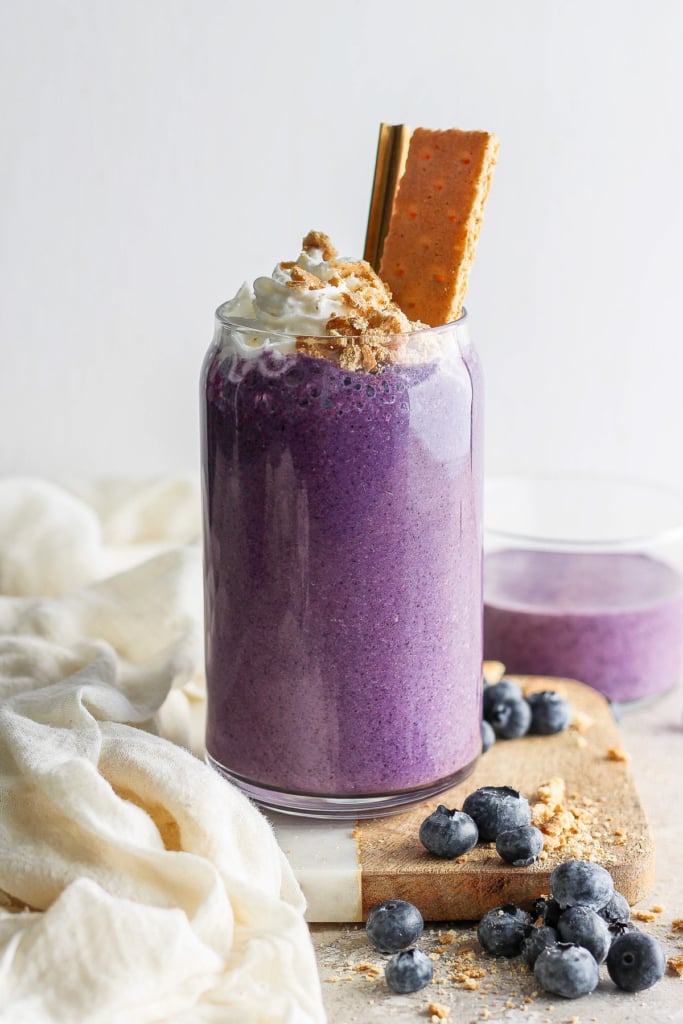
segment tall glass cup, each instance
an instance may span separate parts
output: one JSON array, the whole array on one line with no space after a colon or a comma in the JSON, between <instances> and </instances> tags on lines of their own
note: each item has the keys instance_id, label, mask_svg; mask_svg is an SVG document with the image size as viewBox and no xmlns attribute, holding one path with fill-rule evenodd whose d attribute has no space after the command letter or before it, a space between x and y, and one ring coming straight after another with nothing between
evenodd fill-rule
<instances>
[{"instance_id":1,"label":"tall glass cup","mask_svg":"<svg viewBox=\"0 0 683 1024\"><path fill-rule=\"evenodd\" d=\"M265 807L321 817L381 815L441 791L468 775L480 751L482 648L482 395L480 371L464 316L452 324L385 339L400 360L369 371L344 369L337 358L339 339L319 339L319 350L297 351L293 336L262 332L228 317L221 306L202 374L202 448L205 568L206 666L208 701L207 760Z\"/></svg>"}]
</instances>

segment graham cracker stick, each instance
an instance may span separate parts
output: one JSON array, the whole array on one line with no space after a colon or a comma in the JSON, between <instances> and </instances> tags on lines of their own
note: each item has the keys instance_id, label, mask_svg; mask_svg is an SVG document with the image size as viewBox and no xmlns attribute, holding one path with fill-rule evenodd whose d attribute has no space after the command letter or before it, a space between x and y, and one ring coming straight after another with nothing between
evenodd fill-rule
<instances>
[{"instance_id":1,"label":"graham cracker stick","mask_svg":"<svg viewBox=\"0 0 683 1024\"><path fill-rule=\"evenodd\" d=\"M460 315L498 151L498 141L494 135L479 131L467 132L458 130L436 131L419 128L413 132L403 175L394 203L380 266L380 275L390 288L397 303L410 318L435 326L453 321Z\"/></svg>"}]
</instances>

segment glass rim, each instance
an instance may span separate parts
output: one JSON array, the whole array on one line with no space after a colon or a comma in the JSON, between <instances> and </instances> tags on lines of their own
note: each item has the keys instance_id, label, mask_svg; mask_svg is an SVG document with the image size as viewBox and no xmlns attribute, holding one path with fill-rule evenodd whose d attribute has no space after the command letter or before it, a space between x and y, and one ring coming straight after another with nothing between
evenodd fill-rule
<instances>
[{"instance_id":1,"label":"glass rim","mask_svg":"<svg viewBox=\"0 0 683 1024\"><path fill-rule=\"evenodd\" d=\"M632 550L648 546L670 544L683 540L683 491L664 483L636 477L576 472L572 473L520 474L507 474L489 477L485 481L485 503L484 526L485 532L489 537L518 545L522 542L531 547L560 552L599 551L615 551ZM593 486L637 490L642 494L655 498L659 496L677 504L680 515L676 520L650 530L638 530L606 536L589 536L577 538L563 537L551 531L541 532L530 529L508 528L490 524L486 519L486 509L494 489L502 490L511 488L524 489L531 495L534 488L543 489L547 492L553 487L557 488L562 486L579 487Z\"/></svg>"},{"instance_id":2,"label":"glass rim","mask_svg":"<svg viewBox=\"0 0 683 1024\"><path fill-rule=\"evenodd\" d=\"M252 336L289 341L301 337L318 341L322 344L326 342L339 342L340 335L305 335L256 325L258 321L247 318L236 316L226 316L223 310L233 300L227 300L216 308L215 315L216 321L223 326L242 333L248 333ZM468 323L468 312L464 305L460 315L456 320L442 325L421 327L411 331L397 332L387 332L385 338L412 338L443 333L461 328ZM365 333L343 335L349 341L360 341L365 337Z\"/></svg>"}]
</instances>

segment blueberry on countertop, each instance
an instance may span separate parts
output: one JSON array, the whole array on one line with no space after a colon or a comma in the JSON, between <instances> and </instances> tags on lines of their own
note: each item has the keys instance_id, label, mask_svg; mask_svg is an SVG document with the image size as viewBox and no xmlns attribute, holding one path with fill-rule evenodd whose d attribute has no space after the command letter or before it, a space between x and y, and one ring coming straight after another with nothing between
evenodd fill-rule
<instances>
[{"instance_id":1,"label":"blueberry on countertop","mask_svg":"<svg viewBox=\"0 0 683 1024\"><path fill-rule=\"evenodd\" d=\"M483 719L481 724L482 746L482 754L487 752L496 741L496 737L495 732L491 724L485 719Z\"/></svg>"},{"instance_id":2,"label":"blueberry on countertop","mask_svg":"<svg viewBox=\"0 0 683 1024\"><path fill-rule=\"evenodd\" d=\"M532 825L526 825L499 832L496 838L496 849L501 858L515 867L527 867L536 861L542 851L544 843L543 835L539 829Z\"/></svg>"},{"instance_id":3,"label":"blueberry on countertop","mask_svg":"<svg viewBox=\"0 0 683 1024\"><path fill-rule=\"evenodd\" d=\"M530 733L538 735L551 735L565 730L572 721L572 712L570 704L555 691L542 691L528 695L527 702L531 711Z\"/></svg>"},{"instance_id":4,"label":"blueberry on countertop","mask_svg":"<svg viewBox=\"0 0 683 1024\"><path fill-rule=\"evenodd\" d=\"M614 894L607 904L598 910L599 915L605 920L610 927L625 925L630 921L631 915L630 905L624 896L619 892L615 890Z\"/></svg>"},{"instance_id":5,"label":"blueberry on countertop","mask_svg":"<svg viewBox=\"0 0 683 1024\"><path fill-rule=\"evenodd\" d=\"M489 953L497 957L505 957L510 958L519 955L523 941L531 933L533 925L529 914L512 904L505 904L487 912L480 920L477 933L480 944Z\"/></svg>"},{"instance_id":6,"label":"blueberry on countertop","mask_svg":"<svg viewBox=\"0 0 683 1024\"><path fill-rule=\"evenodd\" d=\"M592 955L598 964L604 963L611 945L612 937L606 921L593 910L586 906L580 905L571 907L564 911L560 917L558 925L558 933L561 941L565 943L572 943L588 950Z\"/></svg>"},{"instance_id":7,"label":"blueberry on countertop","mask_svg":"<svg viewBox=\"0 0 683 1024\"><path fill-rule=\"evenodd\" d=\"M541 896L534 901L533 906L533 915L535 919L540 918L543 925L547 925L556 929L562 909L557 901L551 896Z\"/></svg>"},{"instance_id":8,"label":"blueberry on countertop","mask_svg":"<svg viewBox=\"0 0 683 1024\"><path fill-rule=\"evenodd\" d=\"M486 786L476 790L465 799L462 810L473 818L479 831L479 838L483 841L494 841L499 832L531 824L531 811L527 800L519 792L508 786Z\"/></svg>"},{"instance_id":9,"label":"blueberry on countertop","mask_svg":"<svg viewBox=\"0 0 683 1024\"><path fill-rule=\"evenodd\" d=\"M508 698L497 701L489 706L488 712L486 717L492 726L497 737L501 739L514 739L522 737L528 732L532 719L532 711L527 701L523 699Z\"/></svg>"},{"instance_id":10,"label":"blueberry on countertop","mask_svg":"<svg viewBox=\"0 0 683 1024\"><path fill-rule=\"evenodd\" d=\"M613 942L615 937L616 937L631 931L638 930L634 922L630 921L626 922L618 922L608 925L609 930L612 937Z\"/></svg>"},{"instance_id":11,"label":"blueberry on countertop","mask_svg":"<svg viewBox=\"0 0 683 1024\"><path fill-rule=\"evenodd\" d=\"M397 953L388 962L385 969L385 978L390 989L399 994L405 994L418 991L428 985L433 975L433 965L429 957L417 948L410 948Z\"/></svg>"},{"instance_id":12,"label":"blueberry on countertop","mask_svg":"<svg viewBox=\"0 0 683 1024\"><path fill-rule=\"evenodd\" d=\"M558 941L558 935L555 928L546 925L542 925L534 928L523 941L521 947L521 954L524 961L532 970L537 958L544 949L550 946L554 946Z\"/></svg>"},{"instance_id":13,"label":"blueberry on countertop","mask_svg":"<svg viewBox=\"0 0 683 1024\"><path fill-rule=\"evenodd\" d=\"M533 970L536 981L546 992L569 999L577 998L593 991L597 986L599 979L599 966L587 949L571 944L559 943L543 950L536 959Z\"/></svg>"},{"instance_id":14,"label":"blueberry on countertop","mask_svg":"<svg viewBox=\"0 0 683 1024\"><path fill-rule=\"evenodd\" d=\"M366 934L372 945L380 952L394 953L412 945L422 934L424 923L421 913L412 903L398 899L384 901L374 906L369 912L366 923Z\"/></svg>"},{"instance_id":15,"label":"blueberry on countertop","mask_svg":"<svg viewBox=\"0 0 683 1024\"><path fill-rule=\"evenodd\" d=\"M614 891L613 879L607 870L594 862L570 859L557 866L551 874L551 893L563 909L580 904L598 910L606 905L612 898Z\"/></svg>"},{"instance_id":16,"label":"blueberry on countertop","mask_svg":"<svg viewBox=\"0 0 683 1024\"><path fill-rule=\"evenodd\" d=\"M625 932L614 939L607 956L607 969L611 978L618 987L629 992L637 992L652 987L663 976L666 966L666 959L660 943L650 935L636 930Z\"/></svg>"},{"instance_id":17,"label":"blueberry on countertop","mask_svg":"<svg viewBox=\"0 0 683 1024\"><path fill-rule=\"evenodd\" d=\"M470 850L477 844L479 837L477 826L469 815L456 809L451 810L440 804L422 823L419 830L419 838L425 848L430 852L440 857L451 858L459 857Z\"/></svg>"}]
</instances>

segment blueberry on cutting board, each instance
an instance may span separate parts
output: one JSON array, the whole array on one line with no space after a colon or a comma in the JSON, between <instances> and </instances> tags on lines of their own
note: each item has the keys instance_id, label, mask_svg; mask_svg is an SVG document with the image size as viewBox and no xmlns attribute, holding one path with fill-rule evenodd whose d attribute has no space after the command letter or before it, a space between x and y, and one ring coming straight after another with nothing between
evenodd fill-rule
<instances>
[{"instance_id":1,"label":"blueberry on cutting board","mask_svg":"<svg viewBox=\"0 0 683 1024\"><path fill-rule=\"evenodd\" d=\"M499 832L531 824L531 812L527 799L518 792L509 786L485 786L476 790L465 799L462 810L475 821L481 841L495 841Z\"/></svg>"},{"instance_id":2,"label":"blueberry on cutting board","mask_svg":"<svg viewBox=\"0 0 683 1024\"><path fill-rule=\"evenodd\" d=\"M479 832L473 819L467 814L456 809L451 810L440 804L422 823L419 830L420 841L427 850L437 856L452 859L460 856L472 849L478 842Z\"/></svg>"}]
</instances>

